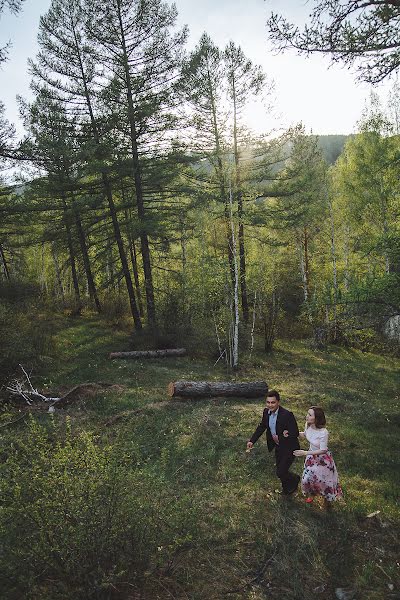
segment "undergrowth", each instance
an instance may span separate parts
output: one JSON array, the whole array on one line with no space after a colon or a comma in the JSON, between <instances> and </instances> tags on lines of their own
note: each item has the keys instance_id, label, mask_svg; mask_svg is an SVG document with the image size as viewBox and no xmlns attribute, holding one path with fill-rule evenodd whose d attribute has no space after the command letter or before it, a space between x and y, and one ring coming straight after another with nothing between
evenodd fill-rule
<instances>
[{"instance_id":1,"label":"undergrowth","mask_svg":"<svg viewBox=\"0 0 400 600\"><path fill-rule=\"evenodd\" d=\"M9 405L1 414L1 575L4 600L89 598L150 600L169 598L198 600L237 599L262 600L317 598L333 600L337 588L349 588L356 598L372 600L395 598L400 586L396 542L399 529L397 465L395 459L398 424L398 359L333 347L323 352L314 351L304 342L278 342L275 351L267 356L256 348L251 356L243 356L239 373L229 375L222 365L193 356L152 361L110 361L108 352L125 348L126 332L108 328L95 319L66 319L58 322L54 335L60 354L35 384L55 394L85 380L117 384L91 398L84 398L56 414L36 413L11 426L3 426L15 418L16 409ZM281 497L272 459L261 439L250 454L245 452L246 441L260 419L264 400L228 399L170 401L166 393L167 382L178 379L265 381L282 392L282 404L294 411L301 427L307 407L319 403L327 414L331 445L346 498L327 514L317 502L308 507L300 494L292 498ZM303 466L299 459L294 468L300 474Z\"/></svg>"}]
</instances>

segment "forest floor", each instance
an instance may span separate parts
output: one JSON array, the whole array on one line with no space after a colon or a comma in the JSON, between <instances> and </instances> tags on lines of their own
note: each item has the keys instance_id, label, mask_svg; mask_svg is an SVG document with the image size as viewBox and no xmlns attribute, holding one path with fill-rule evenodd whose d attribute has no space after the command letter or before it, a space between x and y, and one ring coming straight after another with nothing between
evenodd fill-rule
<instances>
[{"instance_id":1,"label":"forest floor","mask_svg":"<svg viewBox=\"0 0 400 600\"><path fill-rule=\"evenodd\" d=\"M113 384L91 397L84 397L64 409L57 410L52 417L62 425L68 415L73 432L94 431L100 444L121 444L130 459L131 470L139 472L137 495L149 493L146 482L153 480L153 505L164 516L158 530L149 535L150 563L138 589L114 583L110 598L198 600L238 599L257 600L300 600L304 598L378 600L400 598L400 562L396 552L400 528L398 458L399 405L399 359L331 346L327 351L315 351L304 341L277 341L274 352L266 354L256 349L242 358L240 370L232 376L220 362L214 367L212 357L191 357L150 360L109 360L108 352L128 349L128 332L107 326L96 318L72 319L56 320L56 359L48 358L47 371L33 383L58 396L80 382ZM267 451L264 435L249 454L245 452L247 441L261 418L264 400L228 399L172 401L167 394L167 383L178 379L264 381L281 393L282 405L294 412L301 429L309 406L320 405L326 412L332 450L345 496L327 513L319 501L307 506L300 492L290 497L280 496L272 456ZM18 436L25 426L23 422L2 436ZM301 475L303 459L297 459L293 469ZM12 418L12 408L1 416L2 421ZM44 423L51 417L45 412L38 417Z\"/></svg>"}]
</instances>

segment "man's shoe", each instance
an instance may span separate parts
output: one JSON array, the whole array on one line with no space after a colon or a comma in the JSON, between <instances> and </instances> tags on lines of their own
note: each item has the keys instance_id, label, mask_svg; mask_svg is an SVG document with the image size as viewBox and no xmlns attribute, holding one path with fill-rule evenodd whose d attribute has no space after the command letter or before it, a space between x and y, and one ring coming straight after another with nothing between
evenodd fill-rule
<instances>
[{"instance_id":1,"label":"man's shoe","mask_svg":"<svg viewBox=\"0 0 400 600\"><path fill-rule=\"evenodd\" d=\"M300 481L300 476L298 475L296 475L296 482L294 486L293 487L288 489L285 493L289 495L292 494L297 491L298 486Z\"/></svg>"}]
</instances>

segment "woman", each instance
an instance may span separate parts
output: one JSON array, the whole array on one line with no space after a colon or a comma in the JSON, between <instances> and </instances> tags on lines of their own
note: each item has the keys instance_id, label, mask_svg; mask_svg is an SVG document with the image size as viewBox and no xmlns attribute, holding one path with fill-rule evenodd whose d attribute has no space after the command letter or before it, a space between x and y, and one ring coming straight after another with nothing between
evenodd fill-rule
<instances>
[{"instance_id":1,"label":"woman","mask_svg":"<svg viewBox=\"0 0 400 600\"><path fill-rule=\"evenodd\" d=\"M306 416L306 422L305 431L300 433L300 438L306 438L310 444L309 451L300 450L296 450L292 453L297 457L302 456L306 456L301 485L303 494L307 496L306 502L311 503L316 495L321 495L324 499L325 505L327 508L331 506L331 502L343 496L342 490L338 482L338 476L335 464L331 453L328 449L328 430L325 428L326 420L324 412L321 408L313 406L309 409Z\"/></svg>"}]
</instances>

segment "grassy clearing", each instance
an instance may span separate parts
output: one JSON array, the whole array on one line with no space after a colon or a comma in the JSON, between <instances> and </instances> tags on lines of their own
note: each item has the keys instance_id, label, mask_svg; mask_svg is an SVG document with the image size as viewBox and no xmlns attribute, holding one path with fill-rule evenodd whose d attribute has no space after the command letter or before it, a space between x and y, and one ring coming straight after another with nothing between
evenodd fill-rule
<instances>
[{"instance_id":1,"label":"grassy clearing","mask_svg":"<svg viewBox=\"0 0 400 600\"><path fill-rule=\"evenodd\" d=\"M61 431L68 413L74 435L86 430L95 433L98 445L114 447L123 457L130 491L148 519L145 541L149 556L141 576L125 570L93 590L93 598L119 598L215 600L222 598L258 600L275 598L300 599L310 596L326 599L335 598L335 587L354 589L357 598L376 600L399 597L399 565L395 554L399 523L398 505L399 489L397 458L399 360L335 347L326 352L315 352L302 342L279 342L271 356L258 352L244 359L239 373L232 377L241 380L264 380L282 392L283 404L294 411L301 427L307 407L315 403L325 407L331 437L331 445L345 494L345 502L337 504L331 514L326 514L317 503L307 507L300 495L286 500L276 493L280 483L275 477L272 457L261 439L250 455L245 453L245 443L260 419L263 401L237 399L170 402L165 394L168 382L178 379L224 380L228 375L221 364L213 368L211 360L191 358L144 361L109 361L108 352L127 348L127 332L108 329L96 319L81 321L71 319L56 322L59 356L50 363L44 384L51 392L65 390L82 381L106 382L120 385L55 415L57 425ZM79 591L55 593L54 585L46 576L29 598L81 598ZM1 430L3 449L12 443L13 436L24 436L24 424ZM298 460L294 469L301 474L302 460ZM46 424L50 417L44 414L39 419ZM373 511L381 511L376 517L366 518Z\"/></svg>"}]
</instances>

